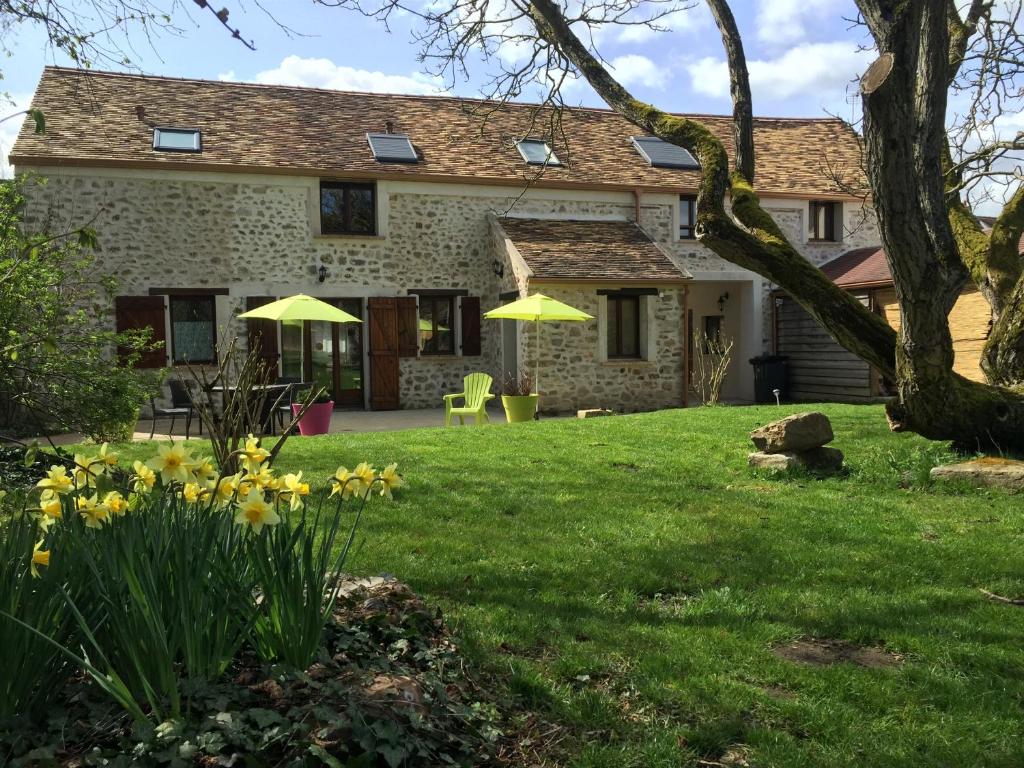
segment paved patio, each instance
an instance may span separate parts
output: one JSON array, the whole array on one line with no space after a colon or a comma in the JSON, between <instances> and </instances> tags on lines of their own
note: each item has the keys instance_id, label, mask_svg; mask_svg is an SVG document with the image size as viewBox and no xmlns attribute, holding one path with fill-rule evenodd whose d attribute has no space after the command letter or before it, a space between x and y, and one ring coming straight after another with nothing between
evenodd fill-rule
<instances>
[{"instance_id":1,"label":"paved patio","mask_svg":"<svg viewBox=\"0 0 1024 768\"><path fill-rule=\"evenodd\" d=\"M351 433L393 431L444 426L444 408L439 408L424 409L384 411L341 410L333 412L330 433ZM180 417L175 421L173 434L170 430L171 419L158 419L154 440L185 439L184 419ZM132 440L148 440L152 423L149 419L140 419ZM491 424L504 424L506 421L502 407L487 408ZM195 438L199 436L197 432L198 420L193 418L190 437ZM476 426L468 419L465 428ZM455 418L453 428L460 427ZM74 438L64 442L77 442Z\"/></svg>"}]
</instances>

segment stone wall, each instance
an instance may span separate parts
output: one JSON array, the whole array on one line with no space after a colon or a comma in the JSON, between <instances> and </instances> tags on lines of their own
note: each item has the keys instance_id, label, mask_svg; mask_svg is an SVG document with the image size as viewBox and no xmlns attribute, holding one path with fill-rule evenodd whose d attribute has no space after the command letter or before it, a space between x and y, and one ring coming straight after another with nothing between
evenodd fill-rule
<instances>
[{"instance_id":1,"label":"stone wall","mask_svg":"<svg viewBox=\"0 0 1024 768\"><path fill-rule=\"evenodd\" d=\"M316 181L307 179L202 174L192 178L174 172L58 171L47 173L48 183L30 196L29 220L53 219L54 226L92 224L100 238L99 268L118 277L122 295L148 294L151 288L227 288L231 295L217 298L218 321L224 333L244 335L244 324L234 319L248 296L283 296L301 292L327 297L399 296L412 289L456 289L479 297L484 311L499 304L499 292L526 289L522 277L507 267L501 280L495 274L495 262L503 258L488 223L488 214L537 216L633 219L635 206L629 194L539 193L437 185L380 183L381 237L320 236L316 232ZM652 362L600 363L596 324L553 324L545 328L541 364L545 408L599 407L632 410L678 405L682 400L682 291L674 288L656 299L657 352ZM461 390L463 376L482 369L501 380L501 323L483 320L480 357L411 358L400 360L400 388L403 408L439 406L444 393ZM642 203L640 226L669 249L680 266L693 270L734 269L696 243L675 239L675 205L669 197ZM549 291L594 315L597 304L596 289ZM846 242L835 246L799 245L815 264L852 246ZM803 224L799 211L771 210L787 231L798 235ZM522 328L520 361L533 361L532 328ZM317 271L321 264L328 270L325 283L317 283Z\"/></svg>"}]
</instances>

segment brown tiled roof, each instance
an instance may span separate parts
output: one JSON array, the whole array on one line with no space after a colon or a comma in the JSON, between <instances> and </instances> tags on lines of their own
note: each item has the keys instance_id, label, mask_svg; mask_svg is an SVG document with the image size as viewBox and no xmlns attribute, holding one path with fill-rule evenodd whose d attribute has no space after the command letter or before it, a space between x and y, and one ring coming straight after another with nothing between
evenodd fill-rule
<instances>
[{"instance_id":1,"label":"brown tiled roof","mask_svg":"<svg viewBox=\"0 0 1024 768\"><path fill-rule=\"evenodd\" d=\"M877 246L872 246L849 251L821 266L821 270L837 285L844 288L863 287L871 285L891 284L893 280L883 249Z\"/></svg>"},{"instance_id":2,"label":"brown tiled roof","mask_svg":"<svg viewBox=\"0 0 1024 768\"><path fill-rule=\"evenodd\" d=\"M11 155L14 165L70 164L172 168L186 165L205 169L389 178L420 178L481 183L520 184L535 177L536 167L526 166L513 143L519 138L542 133L547 120L534 121L536 107L519 103L504 106L450 97L383 95L291 87L163 78L46 67L32 103L46 114L46 134L35 135L26 121ZM578 109L567 113L563 122L569 145L557 139L553 146L564 167L548 167L536 185L552 187L601 186L679 191L695 189L699 172L650 167L633 148L629 139L640 131L610 110ZM826 167L858 168L859 138L840 120L759 118L755 122L757 186L762 193L846 197L825 174ZM378 163L373 159L364 134L383 131L389 121L397 133L408 133L421 159L417 164ZM152 127L196 127L202 130L203 151L198 154L153 151ZM731 150L733 143L730 117L698 116ZM482 124L481 111L491 114Z\"/></svg>"},{"instance_id":3,"label":"brown tiled roof","mask_svg":"<svg viewBox=\"0 0 1024 768\"><path fill-rule=\"evenodd\" d=\"M617 282L640 281L680 281L692 277L676 266L664 251L635 223L622 221L554 220L519 218L499 218L498 223L515 246L532 271L534 280L584 280Z\"/></svg>"}]
</instances>

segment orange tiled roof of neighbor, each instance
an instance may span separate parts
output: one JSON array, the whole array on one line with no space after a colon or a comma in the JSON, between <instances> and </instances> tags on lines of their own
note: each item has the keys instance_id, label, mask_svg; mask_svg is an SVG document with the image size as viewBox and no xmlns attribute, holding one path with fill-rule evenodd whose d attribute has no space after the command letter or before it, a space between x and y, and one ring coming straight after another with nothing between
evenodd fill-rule
<instances>
[{"instance_id":1,"label":"orange tiled roof of neighbor","mask_svg":"<svg viewBox=\"0 0 1024 768\"><path fill-rule=\"evenodd\" d=\"M526 166L514 143L526 134L537 135L546 120L533 121L536 105L495 103L441 96L402 96L158 77L46 67L32 101L46 116L47 132L36 136L26 120L11 155L12 164L25 166L68 165L179 168L401 179L405 178L519 185L531 180L538 186L686 191L696 189L698 171L651 167L632 146L629 138L642 132L610 110L583 108L566 112L563 122L568 145L558 137L552 147L564 166L546 168L539 179L536 166ZM826 173L826 168L858 169L860 142L852 128L837 119L756 118L757 188L764 194L847 198ZM367 143L366 132L384 132L389 122L397 133L408 133L420 158L416 164L377 163ZM152 127L199 128L202 132L202 153L159 152L152 149ZM700 115L700 119L732 150L731 117Z\"/></svg>"},{"instance_id":2,"label":"orange tiled roof of neighbor","mask_svg":"<svg viewBox=\"0 0 1024 768\"><path fill-rule=\"evenodd\" d=\"M677 282L690 279L690 275L680 269L642 229L633 222L614 221L540 219L506 217L498 219L498 223L533 272L532 281L555 281L559 280Z\"/></svg>"}]
</instances>

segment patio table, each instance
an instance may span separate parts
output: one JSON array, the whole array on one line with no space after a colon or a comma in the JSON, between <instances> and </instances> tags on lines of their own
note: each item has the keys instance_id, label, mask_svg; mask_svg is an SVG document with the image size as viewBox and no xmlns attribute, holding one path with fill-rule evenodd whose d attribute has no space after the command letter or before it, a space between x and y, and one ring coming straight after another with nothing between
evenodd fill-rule
<instances>
[{"instance_id":1,"label":"patio table","mask_svg":"<svg viewBox=\"0 0 1024 768\"><path fill-rule=\"evenodd\" d=\"M266 392L262 407L259 426L262 434L274 435L275 431L273 423L274 410L275 406L286 392L302 385L297 383L272 383L274 384L254 385L250 387L250 391L262 391ZM212 392L235 392L239 388L235 385L217 385L210 388Z\"/></svg>"}]
</instances>

